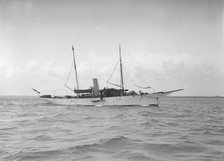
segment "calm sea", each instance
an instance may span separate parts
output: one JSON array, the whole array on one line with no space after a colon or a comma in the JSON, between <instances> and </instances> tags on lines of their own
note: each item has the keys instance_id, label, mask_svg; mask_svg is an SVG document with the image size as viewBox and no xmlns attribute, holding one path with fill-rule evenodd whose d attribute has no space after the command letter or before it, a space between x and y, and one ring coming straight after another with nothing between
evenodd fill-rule
<instances>
[{"instance_id":1,"label":"calm sea","mask_svg":"<svg viewBox=\"0 0 224 161\"><path fill-rule=\"evenodd\" d=\"M224 98L198 98L194 97L182 98L169 97L161 100L160 107L142 107L138 106L124 107L87 107L57 106L49 104L35 97L0 97L0 160L3 161L71 161L170 161L224 161Z\"/></svg>"}]
</instances>

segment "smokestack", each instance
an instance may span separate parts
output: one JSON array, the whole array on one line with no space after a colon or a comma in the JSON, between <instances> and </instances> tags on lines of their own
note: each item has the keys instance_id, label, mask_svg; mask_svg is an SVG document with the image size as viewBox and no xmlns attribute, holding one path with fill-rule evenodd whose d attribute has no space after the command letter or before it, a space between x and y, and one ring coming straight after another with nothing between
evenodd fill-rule
<instances>
[{"instance_id":1,"label":"smokestack","mask_svg":"<svg viewBox=\"0 0 224 161\"><path fill-rule=\"evenodd\" d=\"M94 96L98 96L99 94L99 86L97 78L94 78L93 81L93 94Z\"/></svg>"}]
</instances>

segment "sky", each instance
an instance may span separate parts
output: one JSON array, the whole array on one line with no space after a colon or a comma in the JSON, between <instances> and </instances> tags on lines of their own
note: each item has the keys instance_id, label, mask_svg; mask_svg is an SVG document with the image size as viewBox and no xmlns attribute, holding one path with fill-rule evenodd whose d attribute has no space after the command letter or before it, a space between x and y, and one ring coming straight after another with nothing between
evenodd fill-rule
<instances>
[{"instance_id":1,"label":"sky","mask_svg":"<svg viewBox=\"0 0 224 161\"><path fill-rule=\"evenodd\" d=\"M136 85L141 86L152 86L147 92L164 91L182 88L185 90L172 95L179 96L224 96L224 57L223 53L224 19L223 1L219 0L118 0L50 0L0 0L0 95L35 95L31 88L37 89L44 94L70 94L64 85L72 65L72 46L74 44L80 88L89 88L92 84L92 78L98 78L100 88L112 86L106 83L119 58L118 46L121 45L124 74L124 82L125 88L139 90ZM117 69L111 79L112 83L119 83L119 69ZM74 70L68 80L68 86L75 88Z\"/></svg>"}]
</instances>

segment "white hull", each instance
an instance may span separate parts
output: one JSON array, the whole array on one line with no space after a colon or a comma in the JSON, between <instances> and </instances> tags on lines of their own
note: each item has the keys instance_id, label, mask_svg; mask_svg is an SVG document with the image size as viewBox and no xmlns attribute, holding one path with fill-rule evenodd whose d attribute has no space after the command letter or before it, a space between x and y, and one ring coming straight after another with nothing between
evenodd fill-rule
<instances>
[{"instance_id":1,"label":"white hull","mask_svg":"<svg viewBox=\"0 0 224 161\"><path fill-rule=\"evenodd\" d=\"M133 96L128 96L110 97L105 97L101 100L100 98L41 98L44 100L50 103L60 105L76 105L95 106L127 106L134 105L149 106L151 105L158 106L158 98L154 98L146 95L137 95Z\"/></svg>"}]
</instances>

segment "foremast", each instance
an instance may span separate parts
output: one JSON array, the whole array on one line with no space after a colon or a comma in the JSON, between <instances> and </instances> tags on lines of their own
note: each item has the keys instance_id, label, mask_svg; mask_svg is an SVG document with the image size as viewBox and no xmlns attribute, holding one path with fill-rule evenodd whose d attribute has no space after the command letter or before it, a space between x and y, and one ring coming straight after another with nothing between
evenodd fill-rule
<instances>
[{"instance_id":1,"label":"foremast","mask_svg":"<svg viewBox=\"0 0 224 161\"><path fill-rule=\"evenodd\" d=\"M124 91L124 84L123 75L122 62L121 51L121 47L119 44L119 51L120 65L120 73L121 83L122 95Z\"/></svg>"},{"instance_id":2,"label":"foremast","mask_svg":"<svg viewBox=\"0 0 224 161\"><path fill-rule=\"evenodd\" d=\"M74 46L72 45L73 56L74 66L75 74L76 80L77 90L79 90L79 86L78 77L76 65L76 62L74 50ZM76 95L79 96L79 94Z\"/></svg>"}]
</instances>

